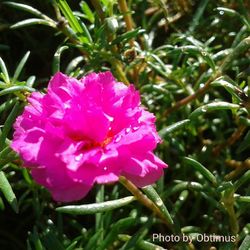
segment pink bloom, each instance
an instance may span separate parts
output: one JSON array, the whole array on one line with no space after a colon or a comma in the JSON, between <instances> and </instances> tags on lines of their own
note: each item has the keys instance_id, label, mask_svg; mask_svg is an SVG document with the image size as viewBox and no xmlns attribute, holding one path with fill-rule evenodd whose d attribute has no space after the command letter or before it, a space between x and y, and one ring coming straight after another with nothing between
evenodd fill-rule
<instances>
[{"instance_id":1,"label":"pink bloom","mask_svg":"<svg viewBox=\"0 0 250 250\"><path fill-rule=\"evenodd\" d=\"M163 168L168 166L153 154L153 152L160 140L155 127L155 117L140 105L140 97L133 85L127 86L115 80L110 72L97 74L93 73L79 80L67 76L58 72L51 80L49 84L47 94L35 92L28 98L29 104L25 109L22 115L17 118L14 126L15 130L12 148L19 153L24 162L25 167L30 168L34 179L49 190L55 200L68 202L81 199L87 194L95 182L102 184L117 181L120 175L125 176L140 188L153 183L163 174Z\"/></svg>"}]
</instances>

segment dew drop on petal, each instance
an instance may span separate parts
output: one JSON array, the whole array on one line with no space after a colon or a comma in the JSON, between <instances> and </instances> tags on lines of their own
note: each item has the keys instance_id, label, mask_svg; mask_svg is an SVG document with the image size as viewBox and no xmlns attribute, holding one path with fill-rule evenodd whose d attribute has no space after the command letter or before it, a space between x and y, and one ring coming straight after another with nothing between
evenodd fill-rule
<instances>
[{"instance_id":1,"label":"dew drop on petal","mask_svg":"<svg viewBox=\"0 0 250 250\"><path fill-rule=\"evenodd\" d=\"M80 161L82 157L82 154L78 154L80 155L75 156L75 161Z\"/></svg>"},{"instance_id":2,"label":"dew drop on petal","mask_svg":"<svg viewBox=\"0 0 250 250\"><path fill-rule=\"evenodd\" d=\"M139 126L136 126L132 127L133 132L134 131L137 131L139 128Z\"/></svg>"},{"instance_id":3,"label":"dew drop on petal","mask_svg":"<svg viewBox=\"0 0 250 250\"><path fill-rule=\"evenodd\" d=\"M28 118L32 118L32 116L30 115L28 115Z\"/></svg>"},{"instance_id":4,"label":"dew drop on petal","mask_svg":"<svg viewBox=\"0 0 250 250\"><path fill-rule=\"evenodd\" d=\"M103 169L106 171L107 170L107 166L106 165Z\"/></svg>"},{"instance_id":5,"label":"dew drop on petal","mask_svg":"<svg viewBox=\"0 0 250 250\"><path fill-rule=\"evenodd\" d=\"M125 132L126 134L130 132L131 128L129 127L125 129Z\"/></svg>"},{"instance_id":6,"label":"dew drop on petal","mask_svg":"<svg viewBox=\"0 0 250 250\"><path fill-rule=\"evenodd\" d=\"M70 108L70 106L67 102L66 104L65 102L64 107L66 109Z\"/></svg>"},{"instance_id":7,"label":"dew drop on petal","mask_svg":"<svg viewBox=\"0 0 250 250\"><path fill-rule=\"evenodd\" d=\"M122 136L119 134L118 134L115 139L115 141L114 139L115 143L119 142L121 140Z\"/></svg>"}]
</instances>

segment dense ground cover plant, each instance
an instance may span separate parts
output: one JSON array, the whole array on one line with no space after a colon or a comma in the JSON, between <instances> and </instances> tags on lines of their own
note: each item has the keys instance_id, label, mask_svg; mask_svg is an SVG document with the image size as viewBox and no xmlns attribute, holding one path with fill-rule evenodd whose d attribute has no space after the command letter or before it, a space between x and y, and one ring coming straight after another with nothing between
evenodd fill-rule
<instances>
[{"instance_id":1,"label":"dense ground cover plant","mask_svg":"<svg viewBox=\"0 0 250 250\"><path fill-rule=\"evenodd\" d=\"M249 96L250 26L249 1L233 0L215 1L211 0L145 1L106 0L78 1L5 1L0 3L0 78L0 191L0 249L167 249L250 249L249 232L250 178L249 147L250 143ZM20 158L10 147L13 137L13 125L17 116L23 112L31 93L38 91L46 93L50 77L59 71L79 80L91 72L110 71L117 80L126 84L133 83L140 92L142 104L156 116L158 131L163 140L155 153L170 166L157 183L139 190L124 178L118 183L107 185L96 185L83 200L68 204L55 203L47 190L34 182ZM161 242L153 239L153 233L165 235L186 235L198 239L200 234L237 237L229 242L201 241L193 240L191 244L180 242Z\"/></svg>"}]
</instances>

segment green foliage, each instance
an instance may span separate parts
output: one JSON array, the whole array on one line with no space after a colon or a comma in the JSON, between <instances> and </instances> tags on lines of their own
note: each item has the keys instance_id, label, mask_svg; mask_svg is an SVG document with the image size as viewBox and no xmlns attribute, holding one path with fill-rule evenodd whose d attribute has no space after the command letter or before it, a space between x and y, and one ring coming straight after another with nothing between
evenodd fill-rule
<instances>
[{"instance_id":1,"label":"green foliage","mask_svg":"<svg viewBox=\"0 0 250 250\"><path fill-rule=\"evenodd\" d=\"M34 249L38 250L73 249L215 249L249 249L250 220L250 164L249 160L250 124L250 73L249 63L250 39L250 5L248 1L239 0L211 1L206 0L160 1L127 0L128 10L124 9L123 0L113 1L102 0L80 1L53 0L49 1L4 1L0 6L0 163L0 249ZM127 84L131 81L141 93L143 105L156 115L159 133L163 140L156 153L169 165L163 177L154 186L144 187L138 197L128 196L128 191L120 184L96 187L83 201L65 206L53 202L47 191L33 182L28 171L22 167L21 159L10 149L13 123L27 102L27 97L35 90L44 91L50 76L59 70L79 78L89 72L111 70L118 80ZM191 244L180 242L153 242L152 237L154 233L196 236L200 234L237 235L237 242L199 242L194 240ZM149 202L147 207L142 204L143 200Z\"/></svg>"}]
</instances>

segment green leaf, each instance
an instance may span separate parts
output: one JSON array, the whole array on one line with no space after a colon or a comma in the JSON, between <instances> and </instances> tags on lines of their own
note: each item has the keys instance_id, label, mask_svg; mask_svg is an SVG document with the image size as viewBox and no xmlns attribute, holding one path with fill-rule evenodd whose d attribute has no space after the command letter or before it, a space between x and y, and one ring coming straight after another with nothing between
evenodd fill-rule
<instances>
[{"instance_id":1,"label":"green leaf","mask_svg":"<svg viewBox=\"0 0 250 250\"><path fill-rule=\"evenodd\" d=\"M198 2L200 3L199 4L195 13L192 19L192 21L189 28L189 31L192 32L194 31L197 25L198 25L201 18L204 13L205 10L209 1L210 0L202 0Z\"/></svg>"},{"instance_id":2,"label":"green leaf","mask_svg":"<svg viewBox=\"0 0 250 250\"><path fill-rule=\"evenodd\" d=\"M0 68L3 74L2 77L3 75L4 80L8 85L10 82L8 71L6 66L4 62L0 56Z\"/></svg>"},{"instance_id":3,"label":"green leaf","mask_svg":"<svg viewBox=\"0 0 250 250\"><path fill-rule=\"evenodd\" d=\"M190 123L190 120L189 119L185 119L185 120L180 121L169 126L160 130L159 133L160 137L164 138L165 137L174 132L184 127L185 125Z\"/></svg>"},{"instance_id":4,"label":"green leaf","mask_svg":"<svg viewBox=\"0 0 250 250\"><path fill-rule=\"evenodd\" d=\"M77 241L73 241L66 249L67 250L73 250L77 249L76 246L78 242Z\"/></svg>"},{"instance_id":5,"label":"green leaf","mask_svg":"<svg viewBox=\"0 0 250 250\"><path fill-rule=\"evenodd\" d=\"M234 10L232 9L221 7L217 7L219 8L215 8L223 14L225 13L231 17L238 16L240 16L240 14Z\"/></svg>"},{"instance_id":6,"label":"green leaf","mask_svg":"<svg viewBox=\"0 0 250 250\"><path fill-rule=\"evenodd\" d=\"M19 76L24 66L27 61L30 54L30 51L28 51L21 60L16 69L14 73L14 75L12 79L12 84L16 84L15 83Z\"/></svg>"},{"instance_id":7,"label":"green leaf","mask_svg":"<svg viewBox=\"0 0 250 250\"><path fill-rule=\"evenodd\" d=\"M246 236L239 248L239 250L249 250L250 248L250 235L246 235Z\"/></svg>"},{"instance_id":8,"label":"green leaf","mask_svg":"<svg viewBox=\"0 0 250 250\"><path fill-rule=\"evenodd\" d=\"M95 19L94 14L91 9L90 9L88 5L85 1L81 1L80 4L80 8L81 6L82 11L86 16L87 19L92 23L94 23Z\"/></svg>"},{"instance_id":9,"label":"green leaf","mask_svg":"<svg viewBox=\"0 0 250 250\"><path fill-rule=\"evenodd\" d=\"M3 161L6 161L8 158L9 153L13 152L12 151L12 149L8 146L6 147L1 151L0 152L0 163ZM5 165L2 166L0 165L0 169Z\"/></svg>"},{"instance_id":10,"label":"green leaf","mask_svg":"<svg viewBox=\"0 0 250 250\"><path fill-rule=\"evenodd\" d=\"M118 44L122 42L123 43L125 43L133 38L134 38L140 34L144 33L145 31L144 29L138 28L132 31L129 31L125 33L124 33L116 38L111 42L111 46L112 45Z\"/></svg>"},{"instance_id":11,"label":"green leaf","mask_svg":"<svg viewBox=\"0 0 250 250\"><path fill-rule=\"evenodd\" d=\"M5 172L0 171L0 189L2 192L7 201L11 206L16 213L18 213L18 206L16 197L9 182L4 173Z\"/></svg>"},{"instance_id":12,"label":"green leaf","mask_svg":"<svg viewBox=\"0 0 250 250\"><path fill-rule=\"evenodd\" d=\"M10 26L11 29L16 29L25 27L35 25L43 25L55 28L57 27L52 23L47 20L35 18L31 18L29 19L28 19L21 21L18 22L13 25Z\"/></svg>"},{"instance_id":13,"label":"green leaf","mask_svg":"<svg viewBox=\"0 0 250 250\"><path fill-rule=\"evenodd\" d=\"M1 197L0 195L0 211L3 211L5 208L5 206L2 198Z\"/></svg>"},{"instance_id":14,"label":"green leaf","mask_svg":"<svg viewBox=\"0 0 250 250\"><path fill-rule=\"evenodd\" d=\"M219 101L217 102L213 102L202 106L193 111L189 116L189 119L192 120L197 119L200 115L207 114L205 113L213 111L217 110L234 109L239 109L240 107L240 105L230 103L226 102Z\"/></svg>"},{"instance_id":15,"label":"green leaf","mask_svg":"<svg viewBox=\"0 0 250 250\"><path fill-rule=\"evenodd\" d=\"M61 11L68 21L70 26L73 30L78 36L81 42L86 43L91 42L89 39L88 35L86 34L86 30L84 30L78 20L75 16L71 9L66 0L56 0Z\"/></svg>"},{"instance_id":16,"label":"green leaf","mask_svg":"<svg viewBox=\"0 0 250 250\"><path fill-rule=\"evenodd\" d=\"M68 64L68 65L65 71L68 75L73 72L80 62L81 63L84 59L84 58L83 56L79 56L75 58Z\"/></svg>"},{"instance_id":17,"label":"green leaf","mask_svg":"<svg viewBox=\"0 0 250 250\"><path fill-rule=\"evenodd\" d=\"M12 127L12 125L16 118L20 110L20 104L18 103L16 103L9 115L4 124L4 125L1 136L0 137L0 152L3 149L5 142L6 139L8 134Z\"/></svg>"},{"instance_id":18,"label":"green leaf","mask_svg":"<svg viewBox=\"0 0 250 250\"><path fill-rule=\"evenodd\" d=\"M241 202L245 202L250 203L250 196L237 196L235 197L236 201Z\"/></svg>"},{"instance_id":19,"label":"green leaf","mask_svg":"<svg viewBox=\"0 0 250 250\"><path fill-rule=\"evenodd\" d=\"M242 140L236 151L237 154L239 154L244 151L250 147L250 142L249 144L250 140L250 132L249 130Z\"/></svg>"},{"instance_id":20,"label":"green leaf","mask_svg":"<svg viewBox=\"0 0 250 250\"><path fill-rule=\"evenodd\" d=\"M197 56L201 56L212 69L215 70L215 63L211 55L201 47L200 48L197 44L196 46L192 45L187 45L178 47L174 46L169 46L165 47L166 49L171 50L167 53L175 53L179 54L179 53L183 54L183 53L185 54Z\"/></svg>"},{"instance_id":21,"label":"green leaf","mask_svg":"<svg viewBox=\"0 0 250 250\"><path fill-rule=\"evenodd\" d=\"M193 159L188 157L184 157L184 163L185 163L192 166L193 167L203 175L204 177L215 185L217 184L217 181L215 176L205 167L200 163L197 161Z\"/></svg>"},{"instance_id":22,"label":"green leaf","mask_svg":"<svg viewBox=\"0 0 250 250\"><path fill-rule=\"evenodd\" d=\"M89 238L87 245L84 246L84 249L89 250L95 249L97 248L97 244L98 240L103 233L103 230L102 229L97 231L96 232L91 238Z\"/></svg>"},{"instance_id":23,"label":"green leaf","mask_svg":"<svg viewBox=\"0 0 250 250\"><path fill-rule=\"evenodd\" d=\"M26 84L27 86L31 88L32 88L33 85L36 79L36 77L35 76L31 76L27 79Z\"/></svg>"},{"instance_id":24,"label":"green leaf","mask_svg":"<svg viewBox=\"0 0 250 250\"><path fill-rule=\"evenodd\" d=\"M124 218L111 225L110 230L109 232L100 245L97 249L100 250L105 249L118 238L118 234L119 234L133 226L136 225L136 219L131 217L127 217L129 218Z\"/></svg>"},{"instance_id":25,"label":"green leaf","mask_svg":"<svg viewBox=\"0 0 250 250\"><path fill-rule=\"evenodd\" d=\"M146 221L140 229L136 232L133 235L126 243L121 249L122 250L131 250L131 248L137 247L139 242L140 241L147 235L148 235L149 230L151 227L153 223L153 215L149 217L148 217Z\"/></svg>"},{"instance_id":26,"label":"green leaf","mask_svg":"<svg viewBox=\"0 0 250 250\"><path fill-rule=\"evenodd\" d=\"M54 75L55 73L60 71L60 61L62 52L68 49L70 47L66 46L62 46L58 48L54 55L52 66L52 74Z\"/></svg>"},{"instance_id":27,"label":"green leaf","mask_svg":"<svg viewBox=\"0 0 250 250\"><path fill-rule=\"evenodd\" d=\"M39 237L39 235L37 231L36 227L34 227L33 232L30 236L32 242L33 242L35 249L36 250L44 250L43 246L42 245L41 241Z\"/></svg>"},{"instance_id":28,"label":"green leaf","mask_svg":"<svg viewBox=\"0 0 250 250\"><path fill-rule=\"evenodd\" d=\"M55 233L51 230L46 230L46 231L42 239L43 243L44 244L46 248L44 249L49 250L65 250L65 249L62 243L57 237Z\"/></svg>"},{"instance_id":29,"label":"green leaf","mask_svg":"<svg viewBox=\"0 0 250 250\"><path fill-rule=\"evenodd\" d=\"M154 188L150 185L142 188L143 192L147 195L147 197L151 199L154 203L161 211L164 215L167 221L170 225L174 225L173 219L172 219L168 210L164 204L161 198Z\"/></svg>"},{"instance_id":30,"label":"green leaf","mask_svg":"<svg viewBox=\"0 0 250 250\"><path fill-rule=\"evenodd\" d=\"M249 182L250 178L250 170L249 170L243 174L234 184L235 191L246 182Z\"/></svg>"},{"instance_id":31,"label":"green leaf","mask_svg":"<svg viewBox=\"0 0 250 250\"><path fill-rule=\"evenodd\" d=\"M141 240L140 239L138 243L137 241L136 247L140 247L137 249L148 250L166 250L166 248L164 248L158 245L156 245L147 241ZM127 242L128 241L132 238L132 236L123 234L119 234L119 240Z\"/></svg>"},{"instance_id":32,"label":"green leaf","mask_svg":"<svg viewBox=\"0 0 250 250\"><path fill-rule=\"evenodd\" d=\"M8 110L10 108L17 102L17 98L13 98L8 100L7 101L0 105L0 113L1 113Z\"/></svg>"},{"instance_id":33,"label":"green leaf","mask_svg":"<svg viewBox=\"0 0 250 250\"><path fill-rule=\"evenodd\" d=\"M3 2L3 4L11 7L25 11L34 15L38 17L43 19L47 19L51 21L54 21L48 17L38 10L31 6L25 4L13 2Z\"/></svg>"},{"instance_id":34,"label":"green leaf","mask_svg":"<svg viewBox=\"0 0 250 250\"><path fill-rule=\"evenodd\" d=\"M244 90L242 90L238 87L234 85L222 78L218 78L220 79L217 79L211 83L211 86L220 86L225 88L231 95L235 97L240 101L241 101L241 99L239 95L244 92L242 91Z\"/></svg>"},{"instance_id":35,"label":"green leaf","mask_svg":"<svg viewBox=\"0 0 250 250\"><path fill-rule=\"evenodd\" d=\"M56 211L60 212L65 213L80 215L88 214L92 214L109 211L114 209L119 208L128 204L135 200L136 199L132 196L129 196L127 197L115 200L98 203L82 205L77 205L65 206L56 208Z\"/></svg>"},{"instance_id":36,"label":"green leaf","mask_svg":"<svg viewBox=\"0 0 250 250\"><path fill-rule=\"evenodd\" d=\"M10 94L15 92L24 91L32 92L36 91L35 89L27 86L14 86L7 88L1 91L0 92L0 96L7 95L5 94Z\"/></svg>"}]
</instances>

